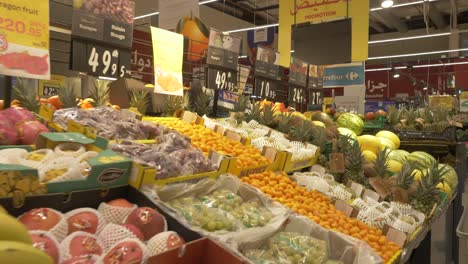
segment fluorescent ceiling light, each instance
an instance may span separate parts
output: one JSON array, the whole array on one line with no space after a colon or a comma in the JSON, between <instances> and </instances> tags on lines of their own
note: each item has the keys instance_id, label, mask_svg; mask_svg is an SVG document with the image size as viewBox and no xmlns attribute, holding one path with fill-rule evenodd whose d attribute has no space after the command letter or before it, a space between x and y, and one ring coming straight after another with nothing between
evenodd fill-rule
<instances>
[{"instance_id":1,"label":"fluorescent ceiling light","mask_svg":"<svg viewBox=\"0 0 468 264\"><path fill-rule=\"evenodd\" d=\"M143 18L152 16L157 15L160 13L158 12L154 12L152 13L151 13L135 17L134 16L134 20L141 19ZM208 0L204 1L200 1L199 4L200 5L208 4L209 3L216 2L219 0Z\"/></svg>"},{"instance_id":2,"label":"fluorescent ceiling light","mask_svg":"<svg viewBox=\"0 0 468 264\"><path fill-rule=\"evenodd\" d=\"M382 0L381 3L381 7L384 8L388 8L392 7L394 3L393 0Z\"/></svg>"},{"instance_id":3,"label":"fluorescent ceiling light","mask_svg":"<svg viewBox=\"0 0 468 264\"><path fill-rule=\"evenodd\" d=\"M394 72L393 78L399 78L400 76L400 75L397 71L395 74Z\"/></svg>"},{"instance_id":4,"label":"fluorescent ceiling light","mask_svg":"<svg viewBox=\"0 0 468 264\"><path fill-rule=\"evenodd\" d=\"M242 55L237 58L247 58L249 56L245 55Z\"/></svg>"},{"instance_id":5,"label":"fluorescent ceiling light","mask_svg":"<svg viewBox=\"0 0 468 264\"><path fill-rule=\"evenodd\" d=\"M227 31L224 32L226 33L230 33L241 32L246 31L260 29L265 28L276 27L280 25L277 23L275 24L271 24L259 26L252 27L239 29Z\"/></svg>"},{"instance_id":6,"label":"fluorescent ceiling light","mask_svg":"<svg viewBox=\"0 0 468 264\"><path fill-rule=\"evenodd\" d=\"M435 37L442 36L446 36L451 34L451 32L444 32L446 33L441 33L425 35L414 36L408 37L398 38L379 40L369 41L368 44L375 44L379 43L392 42L406 40L418 39L425 38Z\"/></svg>"},{"instance_id":7,"label":"fluorescent ceiling light","mask_svg":"<svg viewBox=\"0 0 468 264\"><path fill-rule=\"evenodd\" d=\"M427 86L422 89L424 90L428 90L428 87Z\"/></svg>"},{"instance_id":8,"label":"fluorescent ceiling light","mask_svg":"<svg viewBox=\"0 0 468 264\"><path fill-rule=\"evenodd\" d=\"M134 16L134 20L141 19L143 18L152 16L157 15L160 13L158 12L154 12L152 13L151 13L135 17Z\"/></svg>"},{"instance_id":9,"label":"fluorescent ceiling light","mask_svg":"<svg viewBox=\"0 0 468 264\"><path fill-rule=\"evenodd\" d=\"M445 63L433 64L417 65L411 66L414 68L418 68L435 67L448 66L455 65L459 65L468 64L468 61L463 61L465 62L457 62ZM381 71L387 71L393 69L389 67L386 67L384 68L367 69L364 71L368 72ZM397 66L399 67L394 67L394 69L405 69L408 67L406 66Z\"/></svg>"},{"instance_id":10,"label":"fluorescent ceiling light","mask_svg":"<svg viewBox=\"0 0 468 264\"><path fill-rule=\"evenodd\" d=\"M97 78L101 80L105 80L114 81L118 79L116 78L110 77L100 76Z\"/></svg>"},{"instance_id":11,"label":"fluorescent ceiling light","mask_svg":"<svg viewBox=\"0 0 468 264\"><path fill-rule=\"evenodd\" d=\"M439 1L437 0L427 0L423 1L415 1L407 3L397 4L396 4L390 7L393 8L401 7L405 6L421 4L425 2L430 2ZM376 7L378 8L374 8L370 9L371 13L373 11L383 10L385 8L381 7Z\"/></svg>"},{"instance_id":12,"label":"fluorescent ceiling light","mask_svg":"<svg viewBox=\"0 0 468 264\"><path fill-rule=\"evenodd\" d=\"M417 53L408 54L392 55L385 56L371 57L367 59L369 60L377 60L382 59L397 58L408 57L426 55L439 54L446 53L462 51L468 51L468 48L464 48L462 49L457 49L438 51L427 52Z\"/></svg>"}]
</instances>

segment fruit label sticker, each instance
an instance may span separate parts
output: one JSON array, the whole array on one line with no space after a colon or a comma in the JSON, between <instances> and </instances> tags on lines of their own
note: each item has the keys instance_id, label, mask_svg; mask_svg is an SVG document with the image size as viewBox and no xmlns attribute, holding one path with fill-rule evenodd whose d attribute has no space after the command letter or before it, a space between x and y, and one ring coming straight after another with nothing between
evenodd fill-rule
<instances>
[{"instance_id":1,"label":"fruit label sticker","mask_svg":"<svg viewBox=\"0 0 468 264\"><path fill-rule=\"evenodd\" d=\"M154 93L183 96L182 66L183 60L183 56L184 40L183 35L160 29L155 27L151 27L153 48L154 69L155 83Z\"/></svg>"},{"instance_id":2,"label":"fruit label sticker","mask_svg":"<svg viewBox=\"0 0 468 264\"><path fill-rule=\"evenodd\" d=\"M343 153L331 153L330 156L330 171L333 173L343 173L345 172L344 155Z\"/></svg>"},{"instance_id":3,"label":"fruit label sticker","mask_svg":"<svg viewBox=\"0 0 468 264\"><path fill-rule=\"evenodd\" d=\"M49 39L49 0L26 1L20 0L5 0L0 3L0 74L37 79L50 79Z\"/></svg>"},{"instance_id":4,"label":"fruit label sticker","mask_svg":"<svg viewBox=\"0 0 468 264\"><path fill-rule=\"evenodd\" d=\"M391 192L387 184L383 178L381 177L373 177L369 179L369 184L374 188L372 189L376 190L377 195L383 198L384 199L391 194ZM373 198L375 197L370 197Z\"/></svg>"},{"instance_id":5,"label":"fruit label sticker","mask_svg":"<svg viewBox=\"0 0 468 264\"><path fill-rule=\"evenodd\" d=\"M342 200L336 200L334 205L336 209L342 212L347 216L351 217L355 217L357 216L359 211L352 206L346 202Z\"/></svg>"}]
</instances>

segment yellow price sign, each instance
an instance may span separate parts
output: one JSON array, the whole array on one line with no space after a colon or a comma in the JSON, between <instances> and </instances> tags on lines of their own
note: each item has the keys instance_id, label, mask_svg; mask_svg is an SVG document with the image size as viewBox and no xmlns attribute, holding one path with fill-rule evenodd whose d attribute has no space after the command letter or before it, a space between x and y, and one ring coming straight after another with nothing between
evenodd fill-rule
<instances>
[{"instance_id":1,"label":"yellow price sign","mask_svg":"<svg viewBox=\"0 0 468 264\"><path fill-rule=\"evenodd\" d=\"M21 0L5 0L0 3L0 74L40 79L49 79L50 75L49 46L49 0L43 0L27 1Z\"/></svg>"}]
</instances>

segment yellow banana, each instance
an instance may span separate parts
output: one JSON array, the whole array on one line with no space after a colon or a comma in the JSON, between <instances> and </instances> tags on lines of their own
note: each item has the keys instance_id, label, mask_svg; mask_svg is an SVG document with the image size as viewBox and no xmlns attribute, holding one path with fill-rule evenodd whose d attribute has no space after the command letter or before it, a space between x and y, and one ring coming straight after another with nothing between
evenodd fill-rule
<instances>
[{"instance_id":1,"label":"yellow banana","mask_svg":"<svg viewBox=\"0 0 468 264\"><path fill-rule=\"evenodd\" d=\"M15 218L7 214L2 213L0 216L0 241L16 241L21 243L26 244L32 245L32 240L26 227L20 222ZM0 261L0 263L9 263L7 262ZM0 260L2 260L1 256Z\"/></svg>"},{"instance_id":2,"label":"yellow banana","mask_svg":"<svg viewBox=\"0 0 468 264\"><path fill-rule=\"evenodd\" d=\"M42 251L33 247L34 246L14 241L0 241L0 257L1 263L16 264L24 264L28 263L41 264L54 264L52 258Z\"/></svg>"}]
</instances>

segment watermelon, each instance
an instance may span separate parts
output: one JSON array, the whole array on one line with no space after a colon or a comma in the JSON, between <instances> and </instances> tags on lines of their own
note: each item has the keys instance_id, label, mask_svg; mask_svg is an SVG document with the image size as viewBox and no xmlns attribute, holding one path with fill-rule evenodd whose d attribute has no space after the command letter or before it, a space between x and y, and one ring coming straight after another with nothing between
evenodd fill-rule
<instances>
[{"instance_id":1,"label":"watermelon","mask_svg":"<svg viewBox=\"0 0 468 264\"><path fill-rule=\"evenodd\" d=\"M443 176L444 181L452 188L454 188L457 186L458 182L458 177L456 172L450 165L446 164L439 164L439 169L442 169L441 173L446 175Z\"/></svg>"},{"instance_id":2,"label":"watermelon","mask_svg":"<svg viewBox=\"0 0 468 264\"><path fill-rule=\"evenodd\" d=\"M376 136L380 138L385 138L391 141L392 141L395 146L395 147L397 150L400 146L400 140L398 136L394 133L390 131L382 130L377 133Z\"/></svg>"},{"instance_id":3,"label":"watermelon","mask_svg":"<svg viewBox=\"0 0 468 264\"><path fill-rule=\"evenodd\" d=\"M338 130L341 135L350 137L351 138L355 140L357 140L357 136L354 132L349 129L341 127L339 127Z\"/></svg>"},{"instance_id":4,"label":"watermelon","mask_svg":"<svg viewBox=\"0 0 468 264\"><path fill-rule=\"evenodd\" d=\"M376 154L380 149L380 145L381 147L380 141L377 137L370 135L361 135L363 136L358 136L357 139L360 145L362 151L368 150Z\"/></svg>"},{"instance_id":5,"label":"watermelon","mask_svg":"<svg viewBox=\"0 0 468 264\"><path fill-rule=\"evenodd\" d=\"M410 154L407 151L403 150L394 150L389 152L388 159L397 161L401 163L404 163L406 161L407 157Z\"/></svg>"},{"instance_id":6,"label":"watermelon","mask_svg":"<svg viewBox=\"0 0 468 264\"><path fill-rule=\"evenodd\" d=\"M350 129L358 135L362 134L364 127L364 123L362 119L357 115L349 113L343 113L338 117L337 122L336 121L338 127L342 127Z\"/></svg>"},{"instance_id":7,"label":"watermelon","mask_svg":"<svg viewBox=\"0 0 468 264\"><path fill-rule=\"evenodd\" d=\"M419 151L415 151L408 155L407 160L415 163L416 169L420 170L422 171L427 169L433 164L437 162L435 158L429 154L425 152Z\"/></svg>"}]
</instances>

